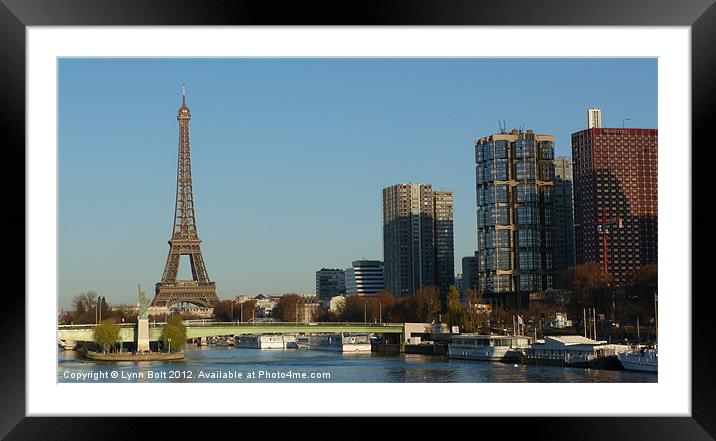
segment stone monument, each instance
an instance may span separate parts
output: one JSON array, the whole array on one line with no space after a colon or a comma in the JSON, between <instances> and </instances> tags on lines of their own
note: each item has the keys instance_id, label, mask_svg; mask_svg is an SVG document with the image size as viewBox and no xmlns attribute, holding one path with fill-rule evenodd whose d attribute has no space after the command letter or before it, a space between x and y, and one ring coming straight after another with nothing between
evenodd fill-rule
<instances>
[{"instance_id":1,"label":"stone monument","mask_svg":"<svg viewBox=\"0 0 716 441\"><path fill-rule=\"evenodd\" d=\"M149 338L148 313L149 301L139 287L139 292L138 298L139 306L137 332L137 352L150 351Z\"/></svg>"}]
</instances>

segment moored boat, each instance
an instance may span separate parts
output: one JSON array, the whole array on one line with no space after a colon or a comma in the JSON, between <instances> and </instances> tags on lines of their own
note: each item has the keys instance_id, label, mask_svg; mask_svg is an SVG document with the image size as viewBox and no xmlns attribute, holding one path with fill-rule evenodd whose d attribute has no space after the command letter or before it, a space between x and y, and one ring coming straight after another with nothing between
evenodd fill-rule
<instances>
[{"instance_id":1,"label":"moored boat","mask_svg":"<svg viewBox=\"0 0 716 441\"><path fill-rule=\"evenodd\" d=\"M235 347L240 348L267 349L285 349L293 347L295 344L295 336L275 335L239 335L234 338L235 343Z\"/></svg>"},{"instance_id":2,"label":"moored boat","mask_svg":"<svg viewBox=\"0 0 716 441\"><path fill-rule=\"evenodd\" d=\"M617 357L621 353L628 350L627 346L615 344L609 344L605 341L592 339L577 335L566 335L564 336L545 336L544 340L537 341L523 352L522 362L526 364L536 364L614 370L622 369Z\"/></svg>"},{"instance_id":3,"label":"moored boat","mask_svg":"<svg viewBox=\"0 0 716 441\"><path fill-rule=\"evenodd\" d=\"M523 350L527 348L532 338L525 336L462 334L452 336L451 340L448 346L448 358L453 359L461 359L487 361L493 361L510 362L520 360Z\"/></svg>"},{"instance_id":4,"label":"moored boat","mask_svg":"<svg viewBox=\"0 0 716 441\"><path fill-rule=\"evenodd\" d=\"M635 350L618 354L618 359L625 370L630 370L634 371L658 373L658 348L649 348L643 347Z\"/></svg>"},{"instance_id":5,"label":"moored boat","mask_svg":"<svg viewBox=\"0 0 716 441\"><path fill-rule=\"evenodd\" d=\"M127 352L107 353L95 352L86 350L82 352L85 357L93 360L104 361L160 361L183 360L185 357L183 352L153 352L135 353Z\"/></svg>"},{"instance_id":6,"label":"moored boat","mask_svg":"<svg viewBox=\"0 0 716 441\"><path fill-rule=\"evenodd\" d=\"M312 350L318 350L339 352L358 353L371 352L371 345L369 335L357 334L346 335L342 333L314 335L309 336L308 344L308 348Z\"/></svg>"}]
</instances>

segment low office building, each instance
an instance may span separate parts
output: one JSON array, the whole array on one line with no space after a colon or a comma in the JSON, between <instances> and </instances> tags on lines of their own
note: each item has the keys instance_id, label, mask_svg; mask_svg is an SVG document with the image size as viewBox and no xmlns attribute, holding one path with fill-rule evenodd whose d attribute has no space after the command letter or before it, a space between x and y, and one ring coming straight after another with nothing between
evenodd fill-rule
<instances>
[{"instance_id":1,"label":"low office building","mask_svg":"<svg viewBox=\"0 0 716 441\"><path fill-rule=\"evenodd\" d=\"M383 265L382 261L372 260L359 260L352 262L352 267L345 270L345 295L351 295L372 296L384 290L384 280Z\"/></svg>"},{"instance_id":2,"label":"low office building","mask_svg":"<svg viewBox=\"0 0 716 441\"><path fill-rule=\"evenodd\" d=\"M341 269L331 269L323 268L316 272L316 295L320 300L327 301L334 296L343 295L346 293L345 279L345 272Z\"/></svg>"}]
</instances>

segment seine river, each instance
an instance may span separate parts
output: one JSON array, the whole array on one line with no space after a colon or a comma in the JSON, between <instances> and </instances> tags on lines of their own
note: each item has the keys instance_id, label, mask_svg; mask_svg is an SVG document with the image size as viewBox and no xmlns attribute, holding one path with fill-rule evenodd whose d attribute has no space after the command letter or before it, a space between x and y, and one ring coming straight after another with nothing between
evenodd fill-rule
<instances>
[{"instance_id":1,"label":"seine river","mask_svg":"<svg viewBox=\"0 0 716 441\"><path fill-rule=\"evenodd\" d=\"M304 350L262 350L241 348L186 345L185 360L170 362L98 362L82 358L77 352L58 350L58 382L292 382L377 383L462 382L506 382L510 383L529 382L657 382L657 374L623 371L614 371L542 366L534 366L459 360L449 360L443 357L412 354L397 355L369 354L349 354Z\"/></svg>"}]
</instances>

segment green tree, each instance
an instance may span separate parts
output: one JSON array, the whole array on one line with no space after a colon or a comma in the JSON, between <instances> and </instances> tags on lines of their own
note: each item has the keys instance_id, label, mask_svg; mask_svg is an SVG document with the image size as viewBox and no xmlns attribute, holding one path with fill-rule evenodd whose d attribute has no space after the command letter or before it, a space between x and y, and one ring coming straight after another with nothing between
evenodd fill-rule
<instances>
[{"instance_id":1,"label":"green tree","mask_svg":"<svg viewBox=\"0 0 716 441\"><path fill-rule=\"evenodd\" d=\"M451 284L447 297L447 308L446 321L449 326L458 326L462 331L466 326L466 312L461 302L461 297L459 292L455 286Z\"/></svg>"},{"instance_id":2,"label":"green tree","mask_svg":"<svg viewBox=\"0 0 716 441\"><path fill-rule=\"evenodd\" d=\"M177 350L185 348L187 337L187 328L183 323L181 316L179 314L175 314L170 316L166 324L162 330L162 338L163 344L173 352Z\"/></svg>"},{"instance_id":3,"label":"green tree","mask_svg":"<svg viewBox=\"0 0 716 441\"><path fill-rule=\"evenodd\" d=\"M119 340L119 327L112 318L101 321L103 322L94 328L94 339L97 343L101 343L103 352L107 352L107 345L111 351L113 347Z\"/></svg>"}]
</instances>

